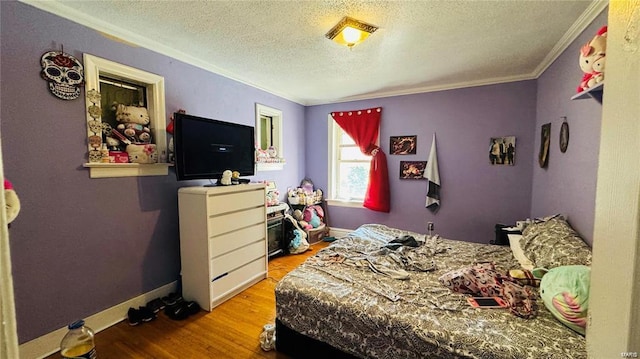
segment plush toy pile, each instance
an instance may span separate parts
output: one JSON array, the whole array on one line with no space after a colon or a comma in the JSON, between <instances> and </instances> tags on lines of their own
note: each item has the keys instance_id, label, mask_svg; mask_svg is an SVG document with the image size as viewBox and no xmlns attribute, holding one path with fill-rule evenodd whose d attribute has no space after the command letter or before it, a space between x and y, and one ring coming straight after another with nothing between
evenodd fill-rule
<instances>
[{"instance_id":1,"label":"plush toy pile","mask_svg":"<svg viewBox=\"0 0 640 359\"><path fill-rule=\"evenodd\" d=\"M158 159L157 156L156 145L152 143L152 135L149 127L150 117L145 107L127 106L119 103L116 107L116 119L119 123L105 139L110 151L120 151L125 150L131 163L156 163Z\"/></svg>"},{"instance_id":2,"label":"plush toy pile","mask_svg":"<svg viewBox=\"0 0 640 359\"><path fill-rule=\"evenodd\" d=\"M604 81L604 75L606 55L607 31L607 26L603 26L597 33L595 37L588 43L583 46L580 51L579 61L580 67L584 73L583 77L577 89L578 93L586 90Z\"/></svg>"}]
</instances>

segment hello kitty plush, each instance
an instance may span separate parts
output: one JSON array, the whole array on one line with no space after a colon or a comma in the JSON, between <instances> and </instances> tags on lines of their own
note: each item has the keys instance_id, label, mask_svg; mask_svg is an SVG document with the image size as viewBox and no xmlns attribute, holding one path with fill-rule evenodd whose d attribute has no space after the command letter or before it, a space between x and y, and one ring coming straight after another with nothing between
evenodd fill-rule
<instances>
[{"instance_id":1,"label":"hello kitty plush","mask_svg":"<svg viewBox=\"0 0 640 359\"><path fill-rule=\"evenodd\" d=\"M580 51L579 62L580 67L584 73L583 77L577 89L578 93L588 89L604 81L604 74L606 55L607 26L603 26L597 33L595 37L588 43L583 46Z\"/></svg>"}]
</instances>

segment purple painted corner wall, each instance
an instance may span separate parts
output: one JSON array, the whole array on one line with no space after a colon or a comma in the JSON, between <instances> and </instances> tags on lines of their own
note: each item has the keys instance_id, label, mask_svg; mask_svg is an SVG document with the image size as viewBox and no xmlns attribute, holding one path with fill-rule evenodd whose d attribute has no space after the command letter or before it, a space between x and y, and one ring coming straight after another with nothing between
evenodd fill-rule
<instances>
[{"instance_id":1,"label":"purple painted corner wall","mask_svg":"<svg viewBox=\"0 0 640 359\"><path fill-rule=\"evenodd\" d=\"M178 183L172 170L167 176L90 179L88 170L81 166L86 160L86 123L83 97L70 101L61 100L49 93L47 82L40 77L40 58L44 52L64 46L64 51L80 59L85 52L165 77L167 116L181 107L195 115L251 125L255 124L255 102L283 110L285 138L289 139L283 153L288 160L285 171L259 172L251 180L274 180L278 183L295 184L304 176L303 155L295 149L302 147L304 132L304 107L300 105L146 49L111 40L88 28L21 3L1 1L2 43L1 118L5 176L12 181L21 199L22 211L11 226L10 233L19 339L22 343L62 327L78 318L88 316L178 279L180 268L177 198L177 187L205 183L197 181Z\"/></svg>"},{"instance_id":2,"label":"purple painted corner wall","mask_svg":"<svg viewBox=\"0 0 640 359\"><path fill-rule=\"evenodd\" d=\"M201 185L203 181L177 182L172 171L167 176L91 179L82 164L86 161L86 125L84 99L64 101L50 95L46 82L40 78L40 57L44 52L64 46L65 51L81 59L84 52L164 76L167 115L182 107L194 115L253 125L255 120L255 102L283 110L285 170L258 173L251 180L275 180L281 190L298 184L302 177L311 177L318 188L327 189L327 113L382 106L381 146L388 156L392 200L391 213L378 213L366 209L329 206L328 215L331 227L352 229L363 223L380 223L425 233L427 220L435 223L436 232L448 238L485 243L494 237L494 224L562 212L590 244L592 239L601 108L594 100L569 101L581 76L577 61L578 50L606 20L606 10L545 72L539 79L471 88L306 107L149 50L106 38L96 31L18 2L0 1L2 63L0 70L1 128L5 176L12 181L22 202L22 211L9 230L20 343L24 343L62 327L73 320L99 312L178 279L180 270L177 193L180 186ZM427 160L433 132L437 137L442 193L442 208L435 215L425 208L426 181L398 179L400 160ZM515 166L491 166L488 159L489 138L500 136L516 136ZM418 135L417 155L388 155L389 135ZM541 169L537 162L541 124L552 122L552 141L548 168ZM571 128L568 152L560 153L557 139L562 115L567 117Z\"/></svg>"},{"instance_id":3,"label":"purple painted corner wall","mask_svg":"<svg viewBox=\"0 0 640 359\"><path fill-rule=\"evenodd\" d=\"M313 106L306 109L306 173L320 187L327 188L327 152L319 150L327 140L327 115L331 112L383 107L380 139L383 150L388 154L389 135L418 135L418 150L415 156L388 156L392 204L390 213L380 213L361 208L328 206L328 218L332 227L352 229L364 223L379 223L425 233L427 221L434 222L436 233L448 238L485 243L494 237L494 224L559 213L563 213L586 241L592 245L601 115L601 105L593 99L570 101L582 76L578 63L579 48L593 37L598 29L606 23L606 9L537 80L335 104ZM441 185L441 208L435 215L425 208L426 182L397 179L400 160L427 160L434 131L436 135ZM516 166L490 166L487 151L490 137L516 136ZM542 169L538 164L541 124L552 122L552 137L548 168ZM566 154L559 151L559 130L562 116L566 116L570 124L570 140Z\"/></svg>"},{"instance_id":4,"label":"purple painted corner wall","mask_svg":"<svg viewBox=\"0 0 640 359\"><path fill-rule=\"evenodd\" d=\"M607 17L606 9L591 24L538 79L536 131L531 210L531 217L546 216L553 213L563 213L571 224L589 244L592 244L595 209L595 198L602 111L602 105L593 99L569 100L574 94L582 76L578 61L580 47L591 40L601 26L606 25ZM551 123L551 142L548 167L543 169L537 163L541 139L541 125ZM565 153L560 152L559 135L564 115L569 125L569 143Z\"/></svg>"},{"instance_id":5,"label":"purple painted corner wall","mask_svg":"<svg viewBox=\"0 0 640 359\"><path fill-rule=\"evenodd\" d=\"M531 184L536 102L536 81L532 80L510 83L453 90L308 107L306 112L307 128L307 174L320 188L327 188L327 150L313 150L322 148L327 138L327 116L329 112L355 110L373 107L383 107L380 138L382 150L387 154L390 175L391 213L381 213L365 209L331 206L327 209L330 226L352 230L361 224L374 222L425 233L427 220L434 222L436 233L448 238L485 243L494 237L494 224L499 223L510 223L528 216L531 202ZM436 136L441 188L441 207L436 214L425 208L426 180L399 180L400 161L415 160L427 161L434 132ZM491 137L516 136L515 166L491 165L488 154ZM389 136L417 135L417 155L389 155Z\"/></svg>"}]
</instances>

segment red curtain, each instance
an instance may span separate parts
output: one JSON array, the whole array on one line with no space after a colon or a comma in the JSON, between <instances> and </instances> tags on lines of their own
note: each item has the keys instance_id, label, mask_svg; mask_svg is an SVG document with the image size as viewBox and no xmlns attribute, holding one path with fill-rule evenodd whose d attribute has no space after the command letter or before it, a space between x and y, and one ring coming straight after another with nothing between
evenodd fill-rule
<instances>
[{"instance_id":1,"label":"red curtain","mask_svg":"<svg viewBox=\"0 0 640 359\"><path fill-rule=\"evenodd\" d=\"M382 108L372 108L363 110L340 112L334 112L330 114L336 122L354 141L359 147L363 154L372 156L368 183L363 206L374 211L385 212L390 212L390 195L387 162L385 154L377 144L379 132L381 114Z\"/></svg>"}]
</instances>

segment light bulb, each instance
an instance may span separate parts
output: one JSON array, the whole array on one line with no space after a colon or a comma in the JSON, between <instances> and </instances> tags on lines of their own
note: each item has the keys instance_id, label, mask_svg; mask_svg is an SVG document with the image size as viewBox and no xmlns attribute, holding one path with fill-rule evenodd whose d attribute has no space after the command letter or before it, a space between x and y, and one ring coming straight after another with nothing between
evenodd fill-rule
<instances>
[{"instance_id":1,"label":"light bulb","mask_svg":"<svg viewBox=\"0 0 640 359\"><path fill-rule=\"evenodd\" d=\"M348 44L353 44L357 43L360 39L361 36L360 31L354 28L347 26L347 28L346 26L342 32L343 36L343 37Z\"/></svg>"}]
</instances>

